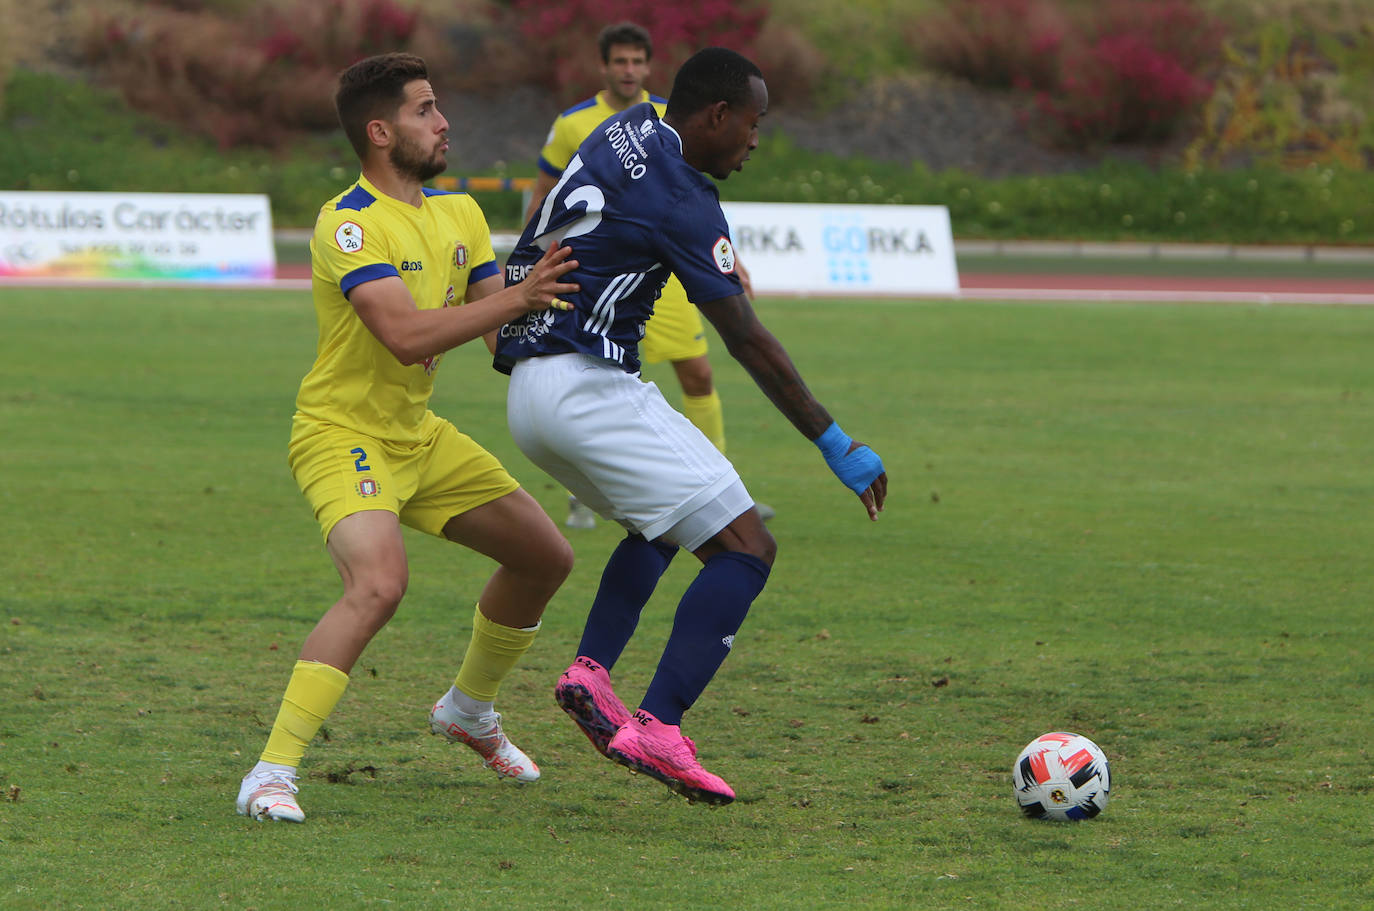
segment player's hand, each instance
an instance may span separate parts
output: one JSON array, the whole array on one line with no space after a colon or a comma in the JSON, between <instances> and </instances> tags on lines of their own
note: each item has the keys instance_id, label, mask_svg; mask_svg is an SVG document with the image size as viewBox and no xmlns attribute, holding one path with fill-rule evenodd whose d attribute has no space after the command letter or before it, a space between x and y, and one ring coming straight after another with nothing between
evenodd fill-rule
<instances>
[{"instance_id":1,"label":"player's hand","mask_svg":"<svg viewBox=\"0 0 1374 911\"><path fill-rule=\"evenodd\" d=\"M859 441L853 440L839 428L838 423L832 423L822 434L813 441L819 448L827 464L841 482L858 496L868 512L870 519L876 521L884 506L887 490L887 479L881 459L873 449Z\"/></svg>"},{"instance_id":2,"label":"player's hand","mask_svg":"<svg viewBox=\"0 0 1374 911\"><path fill-rule=\"evenodd\" d=\"M527 310L536 312L549 309L572 310L574 305L561 299L561 295L570 295L580 290L580 284L561 281L562 277L579 266L578 260L570 259L572 248L567 246L551 246L532 267L528 275L519 284Z\"/></svg>"},{"instance_id":3,"label":"player's hand","mask_svg":"<svg viewBox=\"0 0 1374 911\"><path fill-rule=\"evenodd\" d=\"M850 447L850 454L860 449L866 450L877 463L878 473L866 489L859 493L859 498L866 508L868 512L870 520L877 521L879 513L883 510L887 493L887 477L881 461L873 451L867 445L857 441L853 441Z\"/></svg>"}]
</instances>

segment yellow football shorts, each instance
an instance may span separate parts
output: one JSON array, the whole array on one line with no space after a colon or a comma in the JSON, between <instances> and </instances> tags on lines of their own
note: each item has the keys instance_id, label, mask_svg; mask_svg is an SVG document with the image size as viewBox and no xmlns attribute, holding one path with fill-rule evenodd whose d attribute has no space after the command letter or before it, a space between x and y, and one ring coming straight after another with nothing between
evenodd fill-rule
<instances>
[{"instance_id":1,"label":"yellow football shorts","mask_svg":"<svg viewBox=\"0 0 1374 911\"><path fill-rule=\"evenodd\" d=\"M336 522L357 512L382 509L397 514L402 524L439 537L445 524L453 517L513 492L520 486L495 457L447 421L427 414L420 443L403 444L381 440L296 413L287 457L293 475L311 505L326 541Z\"/></svg>"},{"instance_id":2,"label":"yellow football shorts","mask_svg":"<svg viewBox=\"0 0 1374 911\"><path fill-rule=\"evenodd\" d=\"M646 363L675 362L692 359L707 354L708 349L706 336L700 313L696 306L689 302L682 285L675 275L670 277L654 307L654 313L645 326L645 335L640 346L642 362Z\"/></svg>"}]
</instances>

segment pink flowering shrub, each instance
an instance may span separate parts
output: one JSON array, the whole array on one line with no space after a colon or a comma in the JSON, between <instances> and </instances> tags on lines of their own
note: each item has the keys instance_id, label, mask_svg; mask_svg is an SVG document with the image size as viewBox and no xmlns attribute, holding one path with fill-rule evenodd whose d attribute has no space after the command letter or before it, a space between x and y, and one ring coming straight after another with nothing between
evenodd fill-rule
<instances>
[{"instance_id":1,"label":"pink flowering shrub","mask_svg":"<svg viewBox=\"0 0 1374 911\"><path fill-rule=\"evenodd\" d=\"M982 85L1011 88L1030 94L1036 116L1032 127L1055 142L1076 144L1163 139L1170 135L1210 97L1223 37L1222 25L1192 0L1107 0L1085 5L1066 4L1061 0L953 0L944 11L921 26L915 40L924 59L933 67Z\"/></svg>"},{"instance_id":2,"label":"pink flowering shrub","mask_svg":"<svg viewBox=\"0 0 1374 911\"><path fill-rule=\"evenodd\" d=\"M212 137L223 147L241 144L274 146L286 143L298 130L334 127L333 95L337 73L360 58L383 51L406 50L419 29L419 14L394 0L296 0L292 5L264 4L248 15L231 19L206 11L188 11L150 4L132 15L96 10L88 24L82 48L85 60L96 65L133 107Z\"/></svg>"},{"instance_id":3,"label":"pink flowering shrub","mask_svg":"<svg viewBox=\"0 0 1374 911\"><path fill-rule=\"evenodd\" d=\"M693 3L664 3L657 0L566 0L555 5L539 0L512 0L510 15L527 47L537 50L540 80L556 92L562 101L572 101L588 96L603 87L596 38L603 26L628 20L647 28L655 45L649 89L666 97L674 72L686 57L703 47L714 45L729 47L752 59L756 57L756 42L768 14L768 6L756 0L699 0Z\"/></svg>"}]
</instances>

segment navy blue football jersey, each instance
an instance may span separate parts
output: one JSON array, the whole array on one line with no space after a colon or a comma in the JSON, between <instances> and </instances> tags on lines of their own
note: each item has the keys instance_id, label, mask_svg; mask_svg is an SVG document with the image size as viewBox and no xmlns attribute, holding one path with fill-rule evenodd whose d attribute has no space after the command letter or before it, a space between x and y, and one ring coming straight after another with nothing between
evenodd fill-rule
<instances>
[{"instance_id":1,"label":"navy blue football jersey","mask_svg":"<svg viewBox=\"0 0 1374 911\"><path fill-rule=\"evenodd\" d=\"M714 182L684 160L680 135L660 119L652 104L642 102L604 121L583 143L523 233L506 266L505 284L519 283L551 244L570 246L579 266L563 279L581 284L581 292L564 298L575 305L573 310L532 313L501 328L495 353L495 368L508 374L516 361L529 357L577 352L614 362L631 374L640 371L638 346L660 290L671 272L679 277L691 301L710 302L741 293L729 231Z\"/></svg>"}]
</instances>

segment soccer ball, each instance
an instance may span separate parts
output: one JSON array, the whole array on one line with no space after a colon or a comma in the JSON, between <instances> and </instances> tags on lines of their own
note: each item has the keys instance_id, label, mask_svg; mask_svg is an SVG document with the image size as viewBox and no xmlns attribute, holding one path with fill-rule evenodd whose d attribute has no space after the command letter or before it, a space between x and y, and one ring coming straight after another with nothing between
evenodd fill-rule
<instances>
[{"instance_id":1,"label":"soccer ball","mask_svg":"<svg viewBox=\"0 0 1374 911\"><path fill-rule=\"evenodd\" d=\"M1051 732L1036 738L1021 751L1012 769L1014 795L1024 814L1032 818L1065 821L1095 818L1107 805L1110 786L1109 761L1097 745L1084 736L1065 732Z\"/></svg>"}]
</instances>

